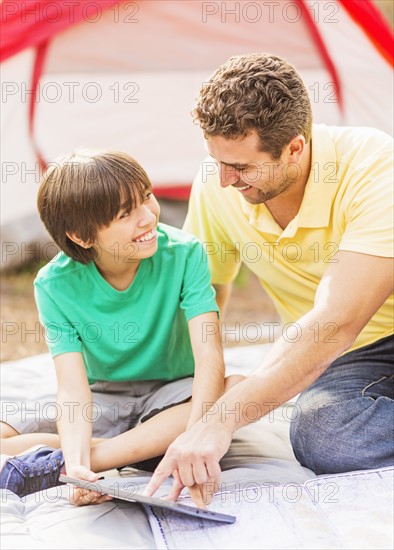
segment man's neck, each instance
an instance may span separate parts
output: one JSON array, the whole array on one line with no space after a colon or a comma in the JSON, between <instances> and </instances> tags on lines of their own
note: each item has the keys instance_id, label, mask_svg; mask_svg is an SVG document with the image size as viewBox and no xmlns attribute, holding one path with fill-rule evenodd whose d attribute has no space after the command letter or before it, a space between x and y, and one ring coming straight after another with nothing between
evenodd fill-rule
<instances>
[{"instance_id":1,"label":"man's neck","mask_svg":"<svg viewBox=\"0 0 394 550\"><path fill-rule=\"evenodd\" d=\"M285 229L289 223L297 214L300 208L304 194L305 189L309 176L311 164L311 141L306 146L299 165L301 169L299 179L287 189L279 195L270 200L266 201L265 204L276 222L282 229Z\"/></svg>"}]
</instances>

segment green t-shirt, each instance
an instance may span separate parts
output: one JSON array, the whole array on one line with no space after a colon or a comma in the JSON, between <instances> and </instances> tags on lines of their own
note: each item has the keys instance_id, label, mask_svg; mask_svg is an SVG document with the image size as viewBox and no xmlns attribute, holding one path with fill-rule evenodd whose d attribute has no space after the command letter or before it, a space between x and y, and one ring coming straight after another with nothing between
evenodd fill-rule
<instances>
[{"instance_id":1,"label":"green t-shirt","mask_svg":"<svg viewBox=\"0 0 394 550\"><path fill-rule=\"evenodd\" d=\"M94 262L85 265L73 260L61 252L53 260L40 270L35 281L35 295L41 322L46 330L47 343L53 357L66 352L82 352L89 381L102 380L122 381L131 380L173 380L193 375L194 363L187 323L193 317L211 311L218 311L214 291L210 283L210 275L206 256L201 244L196 238L180 230L160 223L158 230L158 249L152 257L141 260L135 277L129 288L124 291L115 290L101 275Z\"/></svg>"}]
</instances>

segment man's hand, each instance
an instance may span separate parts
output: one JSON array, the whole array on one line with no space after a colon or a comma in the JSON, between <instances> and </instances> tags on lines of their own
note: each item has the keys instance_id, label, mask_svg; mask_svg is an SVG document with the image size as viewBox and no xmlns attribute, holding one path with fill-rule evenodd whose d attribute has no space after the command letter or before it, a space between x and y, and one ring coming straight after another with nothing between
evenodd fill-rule
<instances>
[{"instance_id":1,"label":"man's hand","mask_svg":"<svg viewBox=\"0 0 394 550\"><path fill-rule=\"evenodd\" d=\"M100 504L113 498L109 495L104 495L98 492L76 487L72 487L72 490L69 499L71 503L77 506L81 506L91 504ZM99 479L99 475L91 471L84 466L77 466L66 472L69 476L94 483Z\"/></svg>"},{"instance_id":2,"label":"man's hand","mask_svg":"<svg viewBox=\"0 0 394 550\"><path fill-rule=\"evenodd\" d=\"M196 484L188 488L188 490L194 503L198 508L205 509L207 505L211 502L213 495L217 492L219 488L218 484L211 482L200 484ZM174 482L170 492L163 500L176 501L180 495L184 487L180 480L178 471L174 470L172 474L174 479Z\"/></svg>"},{"instance_id":3,"label":"man's hand","mask_svg":"<svg viewBox=\"0 0 394 550\"><path fill-rule=\"evenodd\" d=\"M146 496L152 496L164 481L172 474L175 479L170 493L167 498L175 501L184 487L188 488L194 503L201 508L205 508L205 504L209 503L213 495L220 485L221 472L219 462L230 446L232 436L228 429L222 423L208 424L203 418L177 438L169 447L164 457L157 467L151 479L144 492Z\"/></svg>"}]
</instances>

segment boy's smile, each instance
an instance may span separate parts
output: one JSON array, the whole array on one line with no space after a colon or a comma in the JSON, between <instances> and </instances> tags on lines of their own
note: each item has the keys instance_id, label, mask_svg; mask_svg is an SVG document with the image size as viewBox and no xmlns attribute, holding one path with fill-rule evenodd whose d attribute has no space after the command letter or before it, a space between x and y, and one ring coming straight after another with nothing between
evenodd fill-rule
<instances>
[{"instance_id":1,"label":"boy's smile","mask_svg":"<svg viewBox=\"0 0 394 550\"><path fill-rule=\"evenodd\" d=\"M157 238L157 234L155 230L156 229L151 229L133 240L133 242L136 242L146 244L151 244Z\"/></svg>"}]
</instances>

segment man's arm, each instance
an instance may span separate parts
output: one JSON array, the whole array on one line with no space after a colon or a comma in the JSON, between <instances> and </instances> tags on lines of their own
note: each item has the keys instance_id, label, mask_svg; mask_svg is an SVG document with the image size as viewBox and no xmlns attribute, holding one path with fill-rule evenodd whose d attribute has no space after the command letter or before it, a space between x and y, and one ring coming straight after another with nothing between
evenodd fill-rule
<instances>
[{"instance_id":1,"label":"man's arm","mask_svg":"<svg viewBox=\"0 0 394 550\"><path fill-rule=\"evenodd\" d=\"M228 449L234 431L255 419L255 405L253 419L248 419L247 408L249 403L258 404L261 417L307 388L325 371L334 360L351 347L356 337L393 290L393 259L345 251L341 251L336 254L337 263L332 263L327 269L318 286L313 309L297 322L299 338L293 343L282 337L275 343L271 351L258 369L244 381L234 386L222 396L206 415L186 432L177 438L169 448L147 488L147 494L153 494L160 484L177 468L182 485L190 486L207 482L220 483L220 472L219 461ZM316 339L316 327L321 335Z\"/></svg>"},{"instance_id":2,"label":"man's arm","mask_svg":"<svg viewBox=\"0 0 394 550\"><path fill-rule=\"evenodd\" d=\"M249 423L247 415L240 412L251 402L259 403L262 416L307 388L325 371L334 360L351 347L358 335L370 319L393 291L393 259L356 253L341 251L336 256L338 262L330 265L322 278L317 290L313 309L294 324L294 343L283 336L277 340L267 357L259 368L243 382L231 389L219 401L227 405L228 412L237 405L240 411L239 416L230 414L220 419L231 432Z\"/></svg>"},{"instance_id":3,"label":"man's arm","mask_svg":"<svg viewBox=\"0 0 394 550\"><path fill-rule=\"evenodd\" d=\"M213 285L215 289L216 293L216 301L219 307L222 319L224 317L231 292L232 284L228 283L229 284L215 284Z\"/></svg>"}]
</instances>

